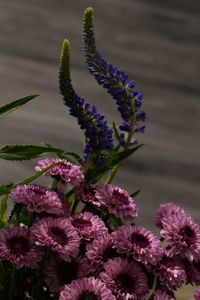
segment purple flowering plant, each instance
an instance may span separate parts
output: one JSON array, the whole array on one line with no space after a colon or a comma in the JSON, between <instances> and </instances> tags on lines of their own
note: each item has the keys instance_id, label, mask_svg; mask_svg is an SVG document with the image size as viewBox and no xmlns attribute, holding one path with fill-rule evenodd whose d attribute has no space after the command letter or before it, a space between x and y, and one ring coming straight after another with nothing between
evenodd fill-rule
<instances>
[{"instance_id":1,"label":"purple flowering plant","mask_svg":"<svg viewBox=\"0 0 200 300\"><path fill-rule=\"evenodd\" d=\"M62 45L60 62L59 85L65 106L67 106L71 115L75 117L84 134L85 140L82 156L50 145L5 145L0 150L0 159L15 160L26 160L53 153L53 157L38 160L34 175L19 182L0 186L0 299L19 300L59 299L60 300L176 300L175 292L184 285L200 286L200 228L188 213L173 203L162 204L155 213L155 224L160 230L160 237L137 223L138 208L134 200L139 191L132 194L113 184L113 180L125 160L143 145L137 143L136 134L144 132L146 115L142 108L143 93L135 89L134 81L129 80L126 73L104 60L97 50L93 27L93 8L87 8L84 13L83 30L83 41L84 55L90 72L101 86L105 88L115 101L122 119L121 124L108 124L104 115L100 114L95 106L78 95L73 87L70 75L70 42L65 39ZM36 94L14 101L0 108L0 115L2 116L34 99ZM51 187L42 186L35 181L41 176L46 176L52 179ZM200 300L200 294L197 288L193 299Z\"/></svg>"}]
</instances>

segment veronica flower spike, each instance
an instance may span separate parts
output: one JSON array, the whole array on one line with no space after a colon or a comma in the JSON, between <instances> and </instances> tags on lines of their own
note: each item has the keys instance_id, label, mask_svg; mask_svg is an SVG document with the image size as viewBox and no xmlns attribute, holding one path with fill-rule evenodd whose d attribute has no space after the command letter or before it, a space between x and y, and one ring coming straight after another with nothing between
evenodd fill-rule
<instances>
[{"instance_id":1,"label":"veronica flower spike","mask_svg":"<svg viewBox=\"0 0 200 300\"><path fill-rule=\"evenodd\" d=\"M90 7L85 10L83 25L84 23L83 32L84 53L89 69L90 73L94 76L98 83L104 87L107 91L115 100L122 118L123 122L119 128L122 132L130 132L128 142L131 142L132 135L136 132L144 132L145 127L143 124L146 118L146 114L141 109L143 96L141 92L135 90L134 88L135 86L134 81L128 81L128 75L123 71L114 66L103 59L97 50L96 47L94 32L93 27L93 9Z\"/></svg>"},{"instance_id":2,"label":"veronica flower spike","mask_svg":"<svg viewBox=\"0 0 200 300\"><path fill-rule=\"evenodd\" d=\"M60 90L64 100L64 104L68 107L71 115L77 118L80 128L84 131L86 142L84 150L85 158L86 163L90 154L98 155L103 151L109 151L113 149L112 129L108 126L104 116L98 113L96 107L88 102L85 102L85 100L76 94L71 82L70 71L70 45L69 40L65 39L62 46L61 52L60 71L59 76Z\"/></svg>"}]
</instances>

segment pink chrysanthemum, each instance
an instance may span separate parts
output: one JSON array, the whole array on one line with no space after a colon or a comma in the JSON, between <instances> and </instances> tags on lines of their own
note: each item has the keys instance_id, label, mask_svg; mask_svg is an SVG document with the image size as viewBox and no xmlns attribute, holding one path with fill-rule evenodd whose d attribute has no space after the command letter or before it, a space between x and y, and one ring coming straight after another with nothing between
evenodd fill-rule
<instances>
[{"instance_id":1,"label":"pink chrysanthemum","mask_svg":"<svg viewBox=\"0 0 200 300\"><path fill-rule=\"evenodd\" d=\"M166 255L165 254L159 263L156 272L156 274L159 278L161 285L170 289L176 290L176 289L181 287L183 285L182 284L186 283L186 274L183 262L182 261L179 256L169 257L171 256Z\"/></svg>"},{"instance_id":2,"label":"pink chrysanthemum","mask_svg":"<svg viewBox=\"0 0 200 300\"><path fill-rule=\"evenodd\" d=\"M46 263L44 272L47 285L52 293L56 293L60 291L65 284L69 284L74 280L80 278L86 277L90 270L90 265L87 259L83 257L78 257L74 259L73 259L69 262L64 261L57 256L52 256L47 263Z\"/></svg>"},{"instance_id":3,"label":"pink chrysanthemum","mask_svg":"<svg viewBox=\"0 0 200 300\"><path fill-rule=\"evenodd\" d=\"M72 258L77 257L79 251L80 239L78 234L75 229L71 224L70 220L66 218L54 218L49 217L38 220L31 228L32 236L33 241L36 245L50 247L52 251L56 252L63 260L67 261L71 261Z\"/></svg>"},{"instance_id":4,"label":"pink chrysanthemum","mask_svg":"<svg viewBox=\"0 0 200 300\"><path fill-rule=\"evenodd\" d=\"M165 203L160 205L159 209L157 209L155 216L155 222L156 226L162 229L163 227L163 225L162 224L163 220L167 220L167 218L173 215L181 214L186 215L186 212L180 207L171 202L167 203Z\"/></svg>"},{"instance_id":5,"label":"pink chrysanthemum","mask_svg":"<svg viewBox=\"0 0 200 300\"><path fill-rule=\"evenodd\" d=\"M194 261L190 262L186 259L183 260L186 272L187 278L187 284L189 284L196 285L196 286L200 285L200 261L196 262Z\"/></svg>"},{"instance_id":6,"label":"pink chrysanthemum","mask_svg":"<svg viewBox=\"0 0 200 300\"><path fill-rule=\"evenodd\" d=\"M74 190L76 197L79 200L92 205L96 208L99 209L106 209L106 207L103 207L99 201L95 196L96 190L94 185L81 184L77 186L76 186Z\"/></svg>"},{"instance_id":7,"label":"pink chrysanthemum","mask_svg":"<svg viewBox=\"0 0 200 300\"><path fill-rule=\"evenodd\" d=\"M64 181L64 182L69 183L74 186L78 184L84 180L84 175L82 169L78 166L71 163L65 160L56 158L54 159L50 159L49 158L42 160L38 161L37 165L35 168L36 171L40 171L44 169L54 163L61 162L63 162L62 163L53 167L48 171L44 174L47 176L51 176L59 178Z\"/></svg>"},{"instance_id":8,"label":"pink chrysanthemum","mask_svg":"<svg viewBox=\"0 0 200 300\"><path fill-rule=\"evenodd\" d=\"M114 240L116 249L120 253L127 253L132 255L134 259L145 264L151 263L149 264L155 265L161 258L163 253L163 249L161 248L161 244L155 235L145 228L141 226L122 225L124 226L119 227L116 231L112 232L112 236Z\"/></svg>"},{"instance_id":9,"label":"pink chrysanthemum","mask_svg":"<svg viewBox=\"0 0 200 300\"><path fill-rule=\"evenodd\" d=\"M199 225L195 223L190 216L184 215L181 213L179 214L173 215L166 220L167 221L163 220L163 229L161 230L161 234L166 240L169 244L171 248L169 251L170 253L175 255L179 255L184 258L185 257L190 261L196 261L200 260L200 230Z\"/></svg>"},{"instance_id":10,"label":"pink chrysanthemum","mask_svg":"<svg viewBox=\"0 0 200 300\"><path fill-rule=\"evenodd\" d=\"M13 228L8 228L0 230L0 260L7 260L15 264L17 268L20 268L24 266L27 267L31 268L35 268L37 264L42 258L42 253L40 248L32 243L30 239L30 231L28 228L22 227L15 227Z\"/></svg>"},{"instance_id":11,"label":"pink chrysanthemum","mask_svg":"<svg viewBox=\"0 0 200 300\"><path fill-rule=\"evenodd\" d=\"M93 278L95 277L90 277L88 278L84 278L73 281L71 284L65 286L63 290L61 291L59 300L76 300L87 299L87 296L89 299L100 300L116 300L116 299L112 293L105 285L105 284L98 279Z\"/></svg>"},{"instance_id":12,"label":"pink chrysanthemum","mask_svg":"<svg viewBox=\"0 0 200 300\"><path fill-rule=\"evenodd\" d=\"M154 295L154 300L174 300L176 299L173 294L174 293L169 293L165 291L157 290Z\"/></svg>"},{"instance_id":13,"label":"pink chrysanthemum","mask_svg":"<svg viewBox=\"0 0 200 300\"><path fill-rule=\"evenodd\" d=\"M129 300L146 299L147 294L149 290L148 283L146 276L140 267L135 263L123 258L118 257L108 261L104 266L105 271L100 274L100 278L113 293L116 297L117 300L121 300L124 299Z\"/></svg>"},{"instance_id":14,"label":"pink chrysanthemum","mask_svg":"<svg viewBox=\"0 0 200 300\"><path fill-rule=\"evenodd\" d=\"M89 212L85 212L83 213L77 214L71 217L71 222L73 226L74 227L75 227L77 231L80 236L81 237L87 240L90 240L95 238L105 233L107 233L108 230L105 225L103 221L97 216Z\"/></svg>"},{"instance_id":15,"label":"pink chrysanthemum","mask_svg":"<svg viewBox=\"0 0 200 300\"><path fill-rule=\"evenodd\" d=\"M109 234L104 234L104 235L97 238L91 243L87 245L86 257L91 261L91 268L93 272L98 273L101 271L103 266L106 261L117 256L117 254L116 249L113 248L114 244L113 237Z\"/></svg>"},{"instance_id":16,"label":"pink chrysanthemum","mask_svg":"<svg viewBox=\"0 0 200 300\"><path fill-rule=\"evenodd\" d=\"M110 184L99 184L97 185L96 186L96 193L95 195L101 204L102 205L106 207L108 212L117 216L125 220L132 220L136 217L138 213L137 210L138 210L136 205L132 197L124 190L118 187L114 186Z\"/></svg>"},{"instance_id":17,"label":"pink chrysanthemum","mask_svg":"<svg viewBox=\"0 0 200 300\"><path fill-rule=\"evenodd\" d=\"M200 300L200 289L196 289L194 293L194 298L192 299L196 300Z\"/></svg>"},{"instance_id":18,"label":"pink chrysanthemum","mask_svg":"<svg viewBox=\"0 0 200 300\"><path fill-rule=\"evenodd\" d=\"M39 185L27 184L29 185L18 186L14 189L11 191L10 196L11 199L18 203L24 204L26 207L28 211L33 212L42 213L40 212L45 212L49 214L59 215L63 215L64 213L63 206L63 202L60 196L54 191L50 189L45 188Z\"/></svg>"}]
</instances>

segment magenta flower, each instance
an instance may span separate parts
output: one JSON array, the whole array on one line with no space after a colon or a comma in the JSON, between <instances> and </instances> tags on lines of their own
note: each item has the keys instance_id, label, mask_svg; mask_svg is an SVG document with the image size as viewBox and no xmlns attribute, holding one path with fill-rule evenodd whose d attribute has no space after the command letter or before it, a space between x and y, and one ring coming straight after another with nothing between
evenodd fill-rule
<instances>
[{"instance_id":1,"label":"magenta flower","mask_svg":"<svg viewBox=\"0 0 200 300\"><path fill-rule=\"evenodd\" d=\"M163 220L163 229L161 230L161 234L166 240L169 244L171 248L169 251L170 253L175 255L179 255L183 258L186 257L190 261L196 261L200 260L200 230L199 225L195 223L190 216L184 215L182 213L170 216L167 220Z\"/></svg>"},{"instance_id":2,"label":"magenta flower","mask_svg":"<svg viewBox=\"0 0 200 300\"><path fill-rule=\"evenodd\" d=\"M194 294L194 298L192 299L196 300L199 300L200 298L200 289L196 289Z\"/></svg>"},{"instance_id":3,"label":"magenta flower","mask_svg":"<svg viewBox=\"0 0 200 300\"><path fill-rule=\"evenodd\" d=\"M36 245L50 247L52 251L56 252L63 260L67 261L71 261L71 259L77 257L79 251L80 239L78 234L68 218L54 218L48 217L39 220L33 225L31 229L32 235L33 240Z\"/></svg>"},{"instance_id":4,"label":"magenta flower","mask_svg":"<svg viewBox=\"0 0 200 300\"><path fill-rule=\"evenodd\" d=\"M36 212L38 213L45 212L49 214L59 215L63 215L64 214L63 205L64 207L63 201L59 195L54 191L50 189L45 188L39 185L27 184L29 185L18 186L14 189L11 191L10 196L11 199L18 203L24 204L25 205L27 210L31 212Z\"/></svg>"},{"instance_id":5,"label":"magenta flower","mask_svg":"<svg viewBox=\"0 0 200 300\"><path fill-rule=\"evenodd\" d=\"M103 221L97 216L89 212L85 212L83 213L77 214L71 217L71 223L78 233L83 239L90 240L95 238L105 233L107 233L108 230L105 225Z\"/></svg>"},{"instance_id":6,"label":"magenta flower","mask_svg":"<svg viewBox=\"0 0 200 300\"><path fill-rule=\"evenodd\" d=\"M116 231L112 232L112 236L114 240L116 249L120 253L124 253L131 254L134 259L145 264L149 263L153 265L157 264L157 263L161 258L163 253L163 249L161 248L161 244L155 235L148 230L141 226L122 225L124 226L119 227Z\"/></svg>"},{"instance_id":7,"label":"magenta flower","mask_svg":"<svg viewBox=\"0 0 200 300\"><path fill-rule=\"evenodd\" d=\"M36 171L40 171L44 169L54 163L58 162L62 162L62 163L51 168L51 169L44 174L47 176L52 176L60 179L67 183L68 183L74 186L78 184L84 180L84 175L82 169L78 166L71 163L65 160L56 158L54 159L50 159L49 158L42 160L38 161L37 165L35 168Z\"/></svg>"},{"instance_id":8,"label":"magenta flower","mask_svg":"<svg viewBox=\"0 0 200 300\"><path fill-rule=\"evenodd\" d=\"M104 266L105 271L100 274L100 278L113 293L116 297L117 300L123 300L121 299L132 300L142 299L146 298L147 294L149 290L148 283L146 276L140 267L135 263L123 258L118 257L108 261Z\"/></svg>"},{"instance_id":9,"label":"magenta flower","mask_svg":"<svg viewBox=\"0 0 200 300\"><path fill-rule=\"evenodd\" d=\"M127 192L122 189L118 187L116 187L110 184L99 184L97 185L96 186L96 192L95 196L99 201L101 205L106 207L108 212L117 216L125 220L132 220L136 217L138 213L137 211L137 207L132 197Z\"/></svg>"},{"instance_id":10,"label":"magenta flower","mask_svg":"<svg viewBox=\"0 0 200 300\"><path fill-rule=\"evenodd\" d=\"M89 299L102 300L114 300L116 299L112 293L105 285L105 284L98 279L95 279L94 277L90 277L88 278L84 278L76 280L75 280L70 284L65 286L63 290L61 291L59 300L76 300L87 299L87 296Z\"/></svg>"},{"instance_id":11,"label":"magenta flower","mask_svg":"<svg viewBox=\"0 0 200 300\"><path fill-rule=\"evenodd\" d=\"M5 260L10 261L10 262L15 264L17 268L20 268L24 266L30 268L35 268L37 264L37 262L41 261L42 257L42 253L40 248L37 246L31 243L30 236L30 231L28 228L22 227L15 227L13 228L8 228L0 230L0 260Z\"/></svg>"},{"instance_id":12,"label":"magenta flower","mask_svg":"<svg viewBox=\"0 0 200 300\"><path fill-rule=\"evenodd\" d=\"M159 209L157 209L155 216L155 222L156 226L162 229L163 227L162 221L163 223L163 221L168 219L170 216L180 214L186 215L186 212L181 208L173 203L170 202L170 203L161 204Z\"/></svg>"},{"instance_id":13,"label":"magenta flower","mask_svg":"<svg viewBox=\"0 0 200 300\"><path fill-rule=\"evenodd\" d=\"M106 261L117 256L117 254L116 249L113 248L114 242L112 236L109 234L105 234L93 240L93 242L87 245L86 249L87 249L86 253L86 257L91 261L91 268L95 273L99 273L99 271L101 271L103 266Z\"/></svg>"},{"instance_id":14,"label":"magenta flower","mask_svg":"<svg viewBox=\"0 0 200 300\"><path fill-rule=\"evenodd\" d=\"M51 256L51 258L46 263L44 272L47 285L52 293L56 293L60 291L65 284L69 284L74 280L80 278L86 277L90 270L90 265L87 259L83 257L78 257L74 259L73 259L69 262L64 261L57 256Z\"/></svg>"},{"instance_id":15,"label":"magenta flower","mask_svg":"<svg viewBox=\"0 0 200 300\"><path fill-rule=\"evenodd\" d=\"M76 186L74 190L76 197L79 200L92 205L96 208L99 209L106 209L106 207L103 207L99 201L96 197L95 194L96 194L96 190L94 185L81 184L77 186Z\"/></svg>"},{"instance_id":16,"label":"magenta flower","mask_svg":"<svg viewBox=\"0 0 200 300\"><path fill-rule=\"evenodd\" d=\"M186 272L187 278L187 284L189 284L196 285L196 286L200 285L200 261L196 262L194 261L190 262L186 259L183 260Z\"/></svg>"},{"instance_id":17,"label":"magenta flower","mask_svg":"<svg viewBox=\"0 0 200 300\"><path fill-rule=\"evenodd\" d=\"M171 257L165 254L159 263L156 271L156 275L159 277L160 283L161 283L163 287L167 287L168 289L172 289L176 290L176 289L181 287L183 285L182 284L186 283L186 274L183 262L182 261L179 256L173 256Z\"/></svg>"},{"instance_id":18,"label":"magenta flower","mask_svg":"<svg viewBox=\"0 0 200 300\"><path fill-rule=\"evenodd\" d=\"M170 293L169 293L165 291L157 290L154 295L154 300L174 300L176 299L171 291Z\"/></svg>"}]
</instances>

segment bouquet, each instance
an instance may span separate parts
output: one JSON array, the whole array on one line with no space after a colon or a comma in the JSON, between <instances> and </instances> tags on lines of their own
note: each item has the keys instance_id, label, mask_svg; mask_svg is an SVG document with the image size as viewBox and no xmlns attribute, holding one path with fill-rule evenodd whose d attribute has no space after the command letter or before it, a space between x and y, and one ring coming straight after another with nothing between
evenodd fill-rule
<instances>
[{"instance_id":1,"label":"bouquet","mask_svg":"<svg viewBox=\"0 0 200 300\"><path fill-rule=\"evenodd\" d=\"M84 13L83 30L84 55L90 72L101 86L106 89L115 102L122 120L120 124L108 124L104 116L98 112L95 106L78 95L73 86L70 75L70 43L66 38L62 44L59 77L59 86L65 106L67 106L71 115L76 118L84 137L83 156L47 144L39 146L35 145L5 145L0 150L0 158L10 160L26 160L48 154L37 162L34 175L19 182L0 186L1 203L0 212L0 299L19 300L57 299L62 300L175 300L175 291L185 284L200 286L200 227L186 211L173 203L162 204L155 213L155 224L160 230L160 237L137 223L138 208L134 199L140 191L136 191L132 194L113 184L113 180L125 160L143 146L138 141L138 134L144 132L146 115L142 108L143 94L135 88L134 80L129 80L127 74L105 60L97 50L93 27L93 8L87 8ZM36 94L14 101L0 108L1 117L33 99ZM48 186L43 186L37 183L37 179L42 176L49 176L50 182ZM193 299L200 299L200 289L196 289Z\"/></svg>"}]
</instances>

